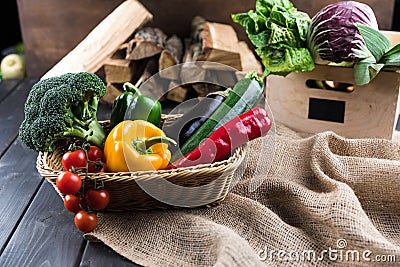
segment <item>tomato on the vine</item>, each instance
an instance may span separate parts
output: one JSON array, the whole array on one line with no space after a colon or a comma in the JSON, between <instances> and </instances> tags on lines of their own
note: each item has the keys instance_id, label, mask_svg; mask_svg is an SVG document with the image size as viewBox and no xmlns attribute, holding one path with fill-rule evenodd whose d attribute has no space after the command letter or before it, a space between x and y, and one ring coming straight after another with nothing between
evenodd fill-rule
<instances>
[{"instance_id":1,"label":"tomato on the vine","mask_svg":"<svg viewBox=\"0 0 400 267\"><path fill-rule=\"evenodd\" d=\"M90 149L87 151L89 160L89 166L88 171L91 172L100 172L104 171L104 157L103 150L100 148L96 146L90 146Z\"/></svg>"},{"instance_id":2,"label":"tomato on the vine","mask_svg":"<svg viewBox=\"0 0 400 267\"><path fill-rule=\"evenodd\" d=\"M105 169L103 169L104 163L103 164L104 158L103 152L99 147L92 145L88 151L87 152L89 161L90 161L88 165L88 172L94 172L92 173L101 172Z\"/></svg>"},{"instance_id":3,"label":"tomato on the vine","mask_svg":"<svg viewBox=\"0 0 400 267\"><path fill-rule=\"evenodd\" d=\"M73 213L77 213L78 212L86 207L84 200L80 195L67 194L64 198L64 205L67 210Z\"/></svg>"},{"instance_id":4,"label":"tomato on the vine","mask_svg":"<svg viewBox=\"0 0 400 267\"><path fill-rule=\"evenodd\" d=\"M99 190L93 189L95 188L91 188L86 191L85 195L85 199L88 206L95 210L101 210L105 208L106 208L110 201L110 197L108 191L104 188Z\"/></svg>"},{"instance_id":5,"label":"tomato on the vine","mask_svg":"<svg viewBox=\"0 0 400 267\"><path fill-rule=\"evenodd\" d=\"M86 166L86 156L84 151L79 149L74 151L69 151L64 154L62 158L62 165L66 171L70 171L72 168L81 169L84 173Z\"/></svg>"},{"instance_id":6,"label":"tomato on the vine","mask_svg":"<svg viewBox=\"0 0 400 267\"><path fill-rule=\"evenodd\" d=\"M92 173L105 172L105 163L101 161L96 161L92 162L89 162L88 167L88 172Z\"/></svg>"},{"instance_id":7,"label":"tomato on the vine","mask_svg":"<svg viewBox=\"0 0 400 267\"><path fill-rule=\"evenodd\" d=\"M97 215L91 211L94 211L103 209L108 205L110 198L108 191L104 189L98 190L90 188L86 191L81 178L75 171L76 170L85 174L85 182L88 177L87 173L95 173L105 171L106 166L104 162L104 155L102 149L96 146L85 143L80 149L72 150L79 147L74 146L71 150L65 153L62 158L62 164L64 171L60 172L56 180L56 186L60 192L65 195L64 200L64 206L69 211L75 213L74 222L77 228L82 232L86 233L96 229L98 222ZM86 193L83 195L82 191Z\"/></svg>"},{"instance_id":8,"label":"tomato on the vine","mask_svg":"<svg viewBox=\"0 0 400 267\"><path fill-rule=\"evenodd\" d=\"M95 161L98 160L102 161L103 159L103 152L99 147L95 146L92 145L88 151L87 150L89 160Z\"/></svg>"},{"instance_id":9,"label":"tomato on the vine","mask_svg":"<svg viewBox=\"0 0 400 267\"><path fill-rule=\"evenodd\" d=\"M82 181L80 176L76 174L69 171L62 171L64 172L60 172L56 180L56 186L61 193L64 194L73 194L77 193L80 189L82 185Z\"/></svg>"},{"instance_id":10,"label":"tomato on the vine","mask_svg":"<svg viewBox=\"0 0 400 267\"><path fill-rule=\"evenodd\" d=\"M85 233L89 232L93 230L97 227L98 222L97 215L94 213L89 213L85 211L82 210L75 214L74 221L75 225L81 232Z\"/></svg>"}]
</instances>

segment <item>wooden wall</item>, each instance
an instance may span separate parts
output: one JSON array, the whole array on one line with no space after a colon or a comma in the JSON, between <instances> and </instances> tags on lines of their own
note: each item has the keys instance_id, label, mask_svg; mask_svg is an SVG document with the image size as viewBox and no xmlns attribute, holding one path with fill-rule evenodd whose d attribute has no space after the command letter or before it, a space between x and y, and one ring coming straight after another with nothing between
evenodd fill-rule
<instances>
[{"instance_id":1,"label":"wooden wall","mask_svg":"<svg viewBox=\"0 0 400 267\"><path fill-rule=\"evenodd\" d=\"M58 0L17 0L22 37L25 47L25 54L27 65L28 76L39 78L45 73L72 49L105 17L124 0L82 0L78 1ZM232 24L237 31L240 39L248 42L244 29L231 21L230 13L244 12L255 7L255 0L194 0L142 0L143 5L153 14L154 20L148 25L156 25L169 34L175 33L182 37L188 36L190 29L190 22L195 15L200 15L211 21ZM394 4L394 0L364 1L370 2L375 10L382 29L390 29ZM295 6L311 15L317 10L329 2L336 2L331 0L323 1L307 1L293 0Z\"/></svg>"}]
</instances>

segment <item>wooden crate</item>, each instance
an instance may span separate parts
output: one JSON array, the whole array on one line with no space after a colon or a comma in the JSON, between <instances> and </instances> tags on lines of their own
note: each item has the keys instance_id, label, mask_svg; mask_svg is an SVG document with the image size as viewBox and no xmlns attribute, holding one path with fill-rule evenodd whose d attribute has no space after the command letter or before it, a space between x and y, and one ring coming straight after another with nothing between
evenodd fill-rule
<instances>
[{"instance_id":1,"label":"wooden crate","mask_svg":"<svg viewBox=\"0 0 400 267\"><path fill-rule=\"evenodd\" d=\"M351 138L361 138L372 137L392 139L394 133L399 112L400 72L382 71L369 84L361 86L354 86L354 90L350 92L311 88L312 81L332 81L354 85L354 73L352 68L317 65L313 71L309 72L292 73L285 77L272 75L267 78L267 99L275 120L284 124L298 131L308 133L316 133L326 131L333 131L343 136ZM400 43L400 33L392 32L383 32L391 40L392 44Z\"/></svg>"}]
</instances>

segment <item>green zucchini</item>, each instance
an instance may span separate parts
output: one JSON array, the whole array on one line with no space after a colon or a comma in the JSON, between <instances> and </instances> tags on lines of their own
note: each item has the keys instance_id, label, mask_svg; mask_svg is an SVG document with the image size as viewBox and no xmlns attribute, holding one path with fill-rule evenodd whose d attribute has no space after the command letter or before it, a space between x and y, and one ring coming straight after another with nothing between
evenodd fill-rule
<instances>
[{"instance_id":1,"label":"green zucchini","mask_svg":"<svg viewBox=\"0 0 400 267\"><path fill-rule=\"evenodd\" d=\"M195 149L201 142L211 134L214 130L235 117L249 110L255 106L262 96L264 90L264 86L262 81L255 72L250 72L241 80L236 83L233 89L229 89L229 94L221 105L217 109L189 138L180 148L180 151L178 151L172 155L171 162L188 153Z\"/></svg>"},{"instance_id":2,"label":"green zucchini","mask_svg":"<svg viewBox=\"0 0 400 267\"><path fill-rule=\"evenodd\" d=\"M196 130L200 128L203 123L214 113L223 102L225 100L228 93L227 91L218 91L216 92L212 92L207 95L202 99L194 106L187 112L177 119L171 124L163 127L162 129L167 136L173 139L178 142L178 146L170 146L169 149L172 154L181 148L179 147L184 144Z\"/></svg>"}]
</instances>

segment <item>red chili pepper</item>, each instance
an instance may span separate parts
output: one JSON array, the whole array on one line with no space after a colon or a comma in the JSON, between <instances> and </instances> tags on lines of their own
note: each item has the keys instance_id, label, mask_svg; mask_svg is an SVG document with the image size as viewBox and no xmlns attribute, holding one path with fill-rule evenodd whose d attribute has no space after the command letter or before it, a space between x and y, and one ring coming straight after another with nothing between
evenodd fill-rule
<instances>
[{"instance_id":1,"label":"red chili pepper","mask_svg":"<svg viewBox=\"0 0 400 267\"><path fill-rule=\"evenodd\" d=\"M200 164L206 164L215 162L223 159L231 153L234 149L247 142L266 135L270 129L272 124L267 112L264 108L256 107L238 116L217 129L193 151L188 153L169 165L166 169L170 169L193 166Z\"/></svg>"}]
</instances>

